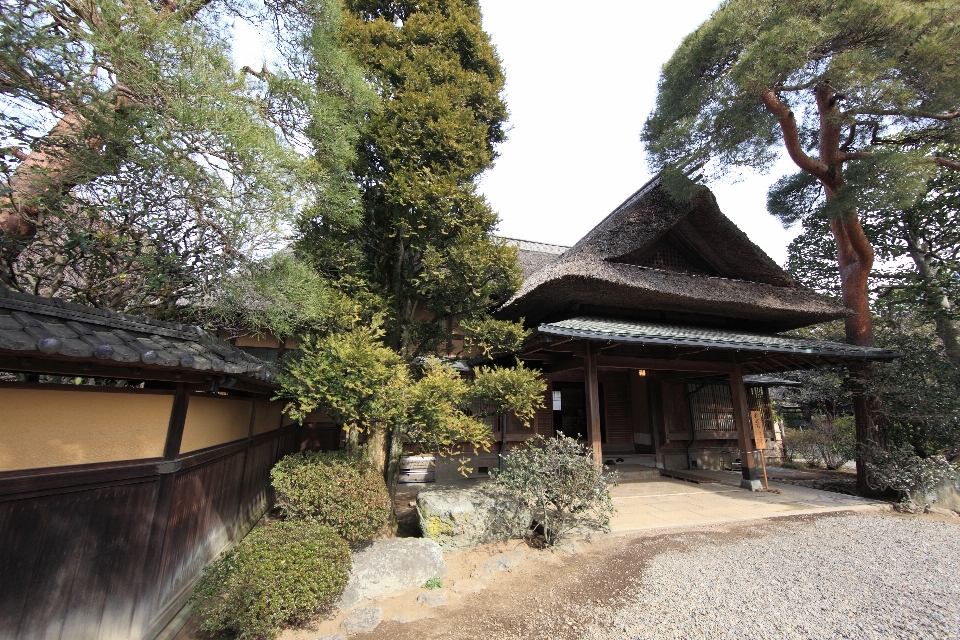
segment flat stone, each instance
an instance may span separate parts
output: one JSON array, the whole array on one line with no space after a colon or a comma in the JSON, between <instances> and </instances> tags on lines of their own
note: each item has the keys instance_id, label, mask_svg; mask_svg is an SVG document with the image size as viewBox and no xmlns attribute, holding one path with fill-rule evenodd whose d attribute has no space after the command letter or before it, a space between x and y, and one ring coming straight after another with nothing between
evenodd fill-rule
<instances>
[{"instance_id":1,"label":"flat stone","mask_svg":"<svg viewBox=\"0 0 960 640\"><path fill-rule=\"evenodd\" d=\"M475 593L486 588L486 585L476 579L471 578L467 578L456 581L452 588L452 591L462 594L466 594Z\"/></svg>"},{"instance_id":2,"label":"flat stone","mask_svg":"<svg viewBox=\"0 0 960 640\"><path fill-rule=\"evenodd\" d=\"M445 590L439 589L437 590L430 590L422 592L418 597L417 601L430 607L444 606L447 605Z\"/></svg>"},{"instance_id":3,"label":"flat stone","mask_svg":"<svg viewBox=\"0 0 960 640\"><path fill-rule=\"evenodd\" d=\"M481 569L485 569L490 572L497 571L503 571L511 569L517 565L523 557L523 551L513 551L501 553L495 556L489 561L481 565Z\"/></svg>"},{"instance_id":4,"label":"flat stone","mask_svg":"<svg viewBox=\"0 0 960 640\"><path fill-rule=\"evenodd\" d=\"M581 550L581 547L576 541L572 540L564 540L558 545L559 549L563 551L572 555L580 554Z\"/></svg>"},{"instance_id":5,"label":"flat stone","mask_svg":"<svg viewBox=\"0 0 960 640\"><path fill-rule=\"evenodd\" d=\"M419 492L416 499L421 529L425 537L435 541L446 551L466 548L485 543L523 537L532 521L532 511L519 506L516 502L500 495L490 486L461 488L437 487L426 487Z\"/></svg>"},{"instance_id":6,"label":"flat stone","mask_svg":"<svg viewBox=\"0 0 960 640\"><path fill-rule=\"evenodd\" d=\"M330 634L318 637L314 640L346 640L346 636L343 634L337 633L335 634Z\"/></svg>"},{"instance_id":7,"label":"flat stone","mask_svg":"<svg viewBox=\"0 0 960 640\"><path fill-rule=\"evenodd\" d=\"M363 600L375 600L396 595L421 586L429 579L441 577L447 574L447 569L440 546L435 541L419 538L377 540L353 556L351 574L346 588L337 606L342 609L348 609Z\"/></svg>"},{"instance_id":8,"label":"flat stone","mask_svg":"<svg viewBox=\"0 0 960 640\"><path fill-rule=\"evenodd\" d=\"M349 612L341 624L341 629L347 634L353 634L371 631L377 627L382 621L383 617L383 610L378 607L360 607Z\"/></svg>"}]
</instances>

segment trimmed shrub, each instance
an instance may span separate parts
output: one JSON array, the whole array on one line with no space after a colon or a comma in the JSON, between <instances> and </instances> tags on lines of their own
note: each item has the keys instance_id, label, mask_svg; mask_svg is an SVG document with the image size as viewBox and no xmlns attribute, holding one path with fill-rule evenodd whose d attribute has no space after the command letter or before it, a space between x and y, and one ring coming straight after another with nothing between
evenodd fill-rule
<instances>
[{"instance_id":1,"label":"trimmed shrub","mask_svg":"<svg viewBox=\"0 0 960 640\"><path fill-rule=\"evenodd\" d=\"M567 535L577 530L609 531L610 516L615 512L608 486L617 484L617 476L615 472L605 479L602 467L597 466L589 449L574 439L562 436L548 438L538 435L527 441L528 448L511 451L504 459L503 470L495 476L496 486L520 504L531 509L535 520L543 527L547 545L556 545Z\"/></svg>"},{"instance_id":2,"label":"trimmed shrub","mask_svg":"<svg viewBox=\"0 0 960 640\"><path fill-rule=\"evenodd\" d=\"M267 640L274 638L281 628L302 622L332 605L347 585L351 564L350 550L346 542L331 528L314 521L279 521L255 528L233 549L223 554L206 568L197 586L191 601L194 611L202 615L201 629L219 637Z\"/></svg>"},{"instance_id":3,"label":"trimmed shrub","mask_svg":"<svg viewBox=\"0 0 960 640\"><path fill-rule=\"evenodd\" d=\"M301 452L284 457L271 471L272 484L277 493L277 503L289 518L313 519L332 527L351 545L357 545L371 539L385 528L393 511L386 485L381 475L358 456L340 452Z\"/></svg>"}]
</instances>

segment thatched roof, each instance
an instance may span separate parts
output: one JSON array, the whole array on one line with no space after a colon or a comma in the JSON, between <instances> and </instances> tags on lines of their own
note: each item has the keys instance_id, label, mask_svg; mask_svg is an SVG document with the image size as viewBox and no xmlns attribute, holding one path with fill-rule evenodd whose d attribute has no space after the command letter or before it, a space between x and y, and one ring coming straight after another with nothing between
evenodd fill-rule
<instances>
[{"instance_id":1,"label":"thatched roof","mask_svg":"<svg viewBox=\"0 0 960 640\"><path fill-rule=\"evenodd\" d=\"M686 204L679 203L668 195L656 178L635 193L564 254L530 274L518 292L496 313L502 318L526 318L528 324L586 313L660 321L715 324L724 326L779 331L844 317L852 313L840 304L799 285L721 212L712 193L706 189Z\"/></svg>"},{"instance_id":2,"label":"thatched roof","mask_svg":"<svg viewBox=\"0 0 960 640\"><path fill-rule=\"evenodd\" d=\"M556 245L509 238L503 238L507 243L517 247L519 256L519 264L525 280L542 268L554 262L571 247L567 246Z\"/></svg>"}]
</instances>

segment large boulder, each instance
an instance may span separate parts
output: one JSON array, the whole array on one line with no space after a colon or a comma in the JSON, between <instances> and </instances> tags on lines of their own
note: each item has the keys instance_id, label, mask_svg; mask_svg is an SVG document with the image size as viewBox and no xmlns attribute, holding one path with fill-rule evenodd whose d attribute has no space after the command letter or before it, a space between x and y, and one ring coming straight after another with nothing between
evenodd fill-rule
<instances>
[{"instance_id":1,"label":"large boulder","mask_svg":"<svg viewBox=\"0 0 960 640\"><path fill-rule=\"evenodd\" d=\"M488 486L458 488L433 486L422 489L417 496L417 505L421 527L424 537L434 541L446 551L465 548L489 542L523 537L532 522L532 512Z\"/></svg>"},{"instance_id":2,"label":"large boulder","mask_svg":"<svg viewBox=\"0 0 960 640\"><path fill-rule=\"evenodd\" d=\"M419 538L402 538L376 541L354 555L350 578L338 605L342 609L348 609L364 599L372 600L397 595L411 589L421 587L429 578L446 576L447 570L441 549L435 541Z\"/></svg>"}]
</instances>

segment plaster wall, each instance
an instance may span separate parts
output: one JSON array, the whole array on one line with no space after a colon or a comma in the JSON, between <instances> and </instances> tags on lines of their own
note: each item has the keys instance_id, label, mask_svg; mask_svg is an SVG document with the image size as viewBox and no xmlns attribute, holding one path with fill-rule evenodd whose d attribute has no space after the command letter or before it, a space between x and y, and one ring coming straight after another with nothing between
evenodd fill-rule
<instances>
[{"instance_id":1,"label":"plaster wall","mask_svg":"<svg viewBox=\"0 0 960 640\"><path fill-rule=\"evenodd\" d=\"M136 392L98 392L54 388L44 389L0 388L0 471L4 471L160 457L163 451L173 400L173 395Z\"/></svg>"},{"instance_id":2,"label":"plaster wall","mask_svg":"<svg viewBox=\"0 0 960 640\"><path fill-rule=\"evenodd\" d=\"M242 439L248 437L251 421L252 401L217 397L194 396L190 398L180 451L186 453L209 447Z\"/></svg>"},{"instance_id":3,"label":"plaster wall","mask_svg":"<svg viewBox=\"0 0 960 640\"><path fill-rule=\"evenodd\" d=\"M275 401L273 402L257 402L255 406L253 433L255 435L278 429L281 425L283 405L282 401Z\"/></svg>"}]
</instances>

